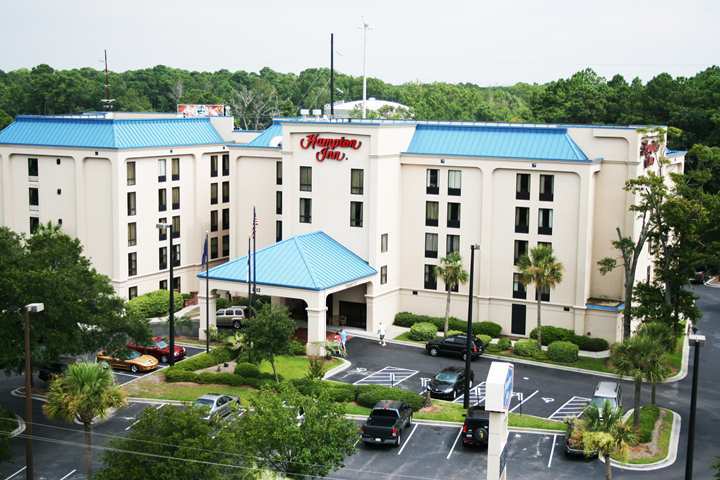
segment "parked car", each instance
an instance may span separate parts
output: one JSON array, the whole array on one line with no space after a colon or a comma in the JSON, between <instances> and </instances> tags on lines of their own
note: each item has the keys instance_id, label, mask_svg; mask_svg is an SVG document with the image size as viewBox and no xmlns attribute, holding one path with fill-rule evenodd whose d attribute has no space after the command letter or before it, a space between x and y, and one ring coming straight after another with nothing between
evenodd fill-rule
<instances>
[{"instance_id":1,"label":"parked car","mask_svg":"<svg viewBox=\"0 0 720 480\"><path fill-rule=\"evenodd\" d=\"M67 368L68 364L59 362L52 363L38 367L38 376L43 382L48 382L55 376L63 374Z\"/></svg>"},{"instance_id":2,"label":"parked car","mask_svg":"<svg viewBox=\"0 0 720 480\"><path fill-rule=\"evenodd\" d=\"M361 438L363 442L375 444L391 444L397 446L401 445L402 441L402 431L412 425L412 410L409 405L401 401L384 400L377 403L374 407L370 415L361 428Z\"/></svg>"},{"instance_id":3,"label":"parked car","mask_svg":"<svg viewBox=\"0 0 720 480\"><path fill-rule=\"evenodd\" d=\"M226 395L211 393L200 397L194 402L194 406L203 409L205 412L203 419L207 421L224 418L233 413L240 405L237 397Z\"/></svg>"},{"instance_id":4,"label":"parked car","mask_svg":"<svg viewBox=\"0 0 720 480\"><path fill-rule=\"evenodd\" d=\"M601 381L596 385L591 402L593 404L602 412L605 402L609 401L612 408L622 408L622 387L619 383L610 381Z\"/></svg>"},{"instance_id":5,"label":"parked car","mask_svg":"<svg viewBox=\"0 0 720 480\"><path fill-rule=\"evenodd\" d=\"M126 347L141 354L151 355L163 363L167 363L168 361L170 349L169 345L163 337L157 336L152 339L151 344L144 345L133 343L128 343ZM174 346L175 356L175 361L182 360L186 354L186 348L176 345Z\"/></svg>"},{"instance_id":6,"label":"parked car","mask_svg":"<svg viewBox=\"0 0 720 480\"><path fill-rule=\"evenodd\" d=\"M582 442L582 425L584 414L584 410L578 417L567 421L567 429L565 437L565 455L577 457L581 456L591 458L598 456L596 452L585 452ZM590 403L598 408L600 414L602 415L602 411L606 402L609 402L612 408L622 408L622 386L618 382L606 381L601 381L596 386Z\"/></svg>"},{"instance_id":7,"label":"parked car","mask_svg":"<svg viewBox=\"0 0 720 480\"><path fill-rule=\"evenodd\" d=\"M457 356L465 360L467 348L467 338L465 334L459 334L450 336L443 338L433 339L426 344L426 350L430 356L446 355L451 356ZM471 360L476 360L483 352L483 344L473 339L471 343Z\"/></svg>"},{"instance_id":8,"label":"parked car","mask_svg":"<svg viewBox=\"0 0 720 480\"><path fill-rule=\"evenodd\" d=\"M247 318L248 318L246 306L232 306L227 308L217 310L216 315L216 325L219 327L231 327L236 329L240 329Z\"/></svg>"},{"instance_id":9,"label":"parked car","mask_svg":"<svg viewBox=\"0 0 720 480\"><path fill-rule=\"evenodd\" d=\"M463 424L462 434L463 440L463 446L487 446L489 435L489 412L486 411L484 406L474 406L469 408Z\"/></svg>"},{"instance_id":10,"label":"parked car","mask_svg":"<svg viewBox=\"0 0 720 480\"><path fill-rule=\"evenodd\" d=\"M149 355L142 355L138 352L131 350L127 355L119 356L113 356L103 352L98 353L96 357L96 361L105 363L114 369L119 369L128 370L134 373L150 371L156 369L159 363L157 359Z\"/></svg>"},{"instance_id":11,"label":"parked car","mask_svg":"<svg viewBox=\"0 0 720 480\"><path fill-rule=\"evenodd\" d=\"M430 381L426 387L432 397L437 398L453 400L464 392L465 380L465 368L452 366L440 370ZM474 379L474 373L471 369L470 374L470 386L472 386Z\"/></svg>"}]
</instances>

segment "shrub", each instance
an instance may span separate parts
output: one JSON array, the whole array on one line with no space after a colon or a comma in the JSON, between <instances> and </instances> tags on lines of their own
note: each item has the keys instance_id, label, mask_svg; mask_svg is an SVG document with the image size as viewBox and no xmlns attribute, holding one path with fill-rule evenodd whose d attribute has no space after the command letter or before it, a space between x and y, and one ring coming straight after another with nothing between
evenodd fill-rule
<instances>
[{"instance_id":1,"label":"shrub","mask_svg":"<svg viewBox=\"0 0 720 480\"><path fill-rule=\"evenodd\" d=\"M609 344L605 339L597 337L581 336L574 335L571 341L578 346L580 350L588 351L593 352L597 352L604 351L609 349Z\"/></svg>"},{"instance_id":2,"label":"shrub","mask_svg":"<svg viewBox=\"0 0 720 480\"><path fill-rule=\"evenodd\" d=\"M566 341L555 341L548 346L547 355L549 359L556 362L571 363L576 362L578 358L579 347L573 343Z\"/></svg>"},{"instance_id":3,"label":"shrub","mask_svg":"<svg viewBox=\"0 0 720 480\"><path fill-rule=\"evenodd\" d=\"M324 359L317 356L308 357L308 367L306 376L310 379L317 380L321 380L324 376L325 372Z\"/></svg>"},{"instance_id":4,"label":"shrub","mask_svg":"<svg viewBox=\"0 0 720 480\"><path fill-rule=\"evenodd\" d=\"M220 297L216 299L216 308L219 309L224 309L229 307L230 303L228 299L223 297Z\"/></svg>"},{"instance_id":5,"label":"shrub","mask_svg":"<svg viewBox=\"0 0 720 480\"><path fill-rule=\"evenodd\" d=\"M574 335L573 331L568 329L552 326L542 326L542 344L545 346L557 341L571 341ZM537 328L534 328L530 334L530 339L537 339Z\"/></svg>"},{"instance_id":6,"label":"shrub","mask_svg":"<svg viewBox=\"0 0 720 480\"><path fill-rule=\"evenodd\" d=\"M411 326L409 334L409 338L413 340L420 341L426 341L434 339L437 335L438 329L433 323L425 322L420 322L422 323L417 323Z\"/></svg>"},{"instance_id":7,"label":"shrub","mask_svg":"<svg viewBox=\"0 0 720 480\"><path fill-rule=\"evenodd\" d=\"M651 441L655 425L660 414L658 406L646 405L640 408L640 424L637 433L637 443L647 443Z\"/></svg>"},{"instance_id":8,"label":"shrub","mask_svg":"<svg viewBox=\"0 0 720 480\"><path fill-rule=\"evenodd\" d=\"M332 401L337 402L345 403L355 401L357 393L357 388L351 384L337 383L328 383L327 386L327 392L329 397Z\"/></svg>"},{"instance_id":9,"label":"shrub","mask_svg":"<svg viewBox=\"0 0 720 480\"><path fill-rule=\"evenodd\" d=\"M289 353L292 355L305 355L306 353L306 349L305 344L295 339L291 339L289 345Z\"/></svg>"},{"instance_id":10,"label":"shrub","mask_svg":"<svg viewBox=\"0 0 720 480\"><path fill-rule=\"evenodd\" d=\"M465 332L466 331L452 330L448 330L448 336L456 335L460 334L464 334Z\"/></svg>"},{"instance_id":11,"label":"shrub","mask_svg":"<svg viewBox=\"0 0 720 480\"><path fill-rule=\"evenodd\" d=\"M168 314L169 306L169 291L165 290L158 290L138 296L127 302L126 307L128 312L134 315L138 315L142 318L151 318L165 316ZM174 295L174 308L176 312L183 308L184 301L181 295Z\"/></svg>"},{"instance_id":12,"label":"shrub","mask_svg":"<svg viewBox=\"0 0 720 480\"><path fill-rule=\"evenodd\" d=\"M415 412L424 406L425 399L420 395L416 393L392 387L388 387L377 385L363 385L358 387L358 392L356 401L359 405L372 408L381 400L397 400L406 402Z\"/></svg>"},{"instance_id":13,"label":"shrub","mask_svg":"<svg viewBox=\"0 0 720 480\"><path fill-rule=\"evenodd\" d=\"M511 339L503 337L505 338L500 338L497 344L499 348L500 351L504 351L508 350L512 348L512 344Z\"/></svg>"},{"instance_id":14,"label":"shrub","mask_svg":"<svg viewBox=\"0 0 720 480\"><path fill-rule=\"evenodd\" d=\"M247 362L242 362L236 364L234 371L235 375L242 376L240 377L258 378L262 375L257 365Z\"/></svg>"},{"instance_id":15,"label":"shrub","mask_svg":"<svg viewBox=\"0 0 720 480\"><path fill-rule=\"evenodd\" d=\"M502 329L501 325L493 322L488 321L479 322L473 323L473 333L476 335L481 334L488 335L491 337L496 338L500 336Z\"/></svg>"},{"instance_id":16,"label":"shrub","mask_svg":"<svg viewBox=\"0 0 720 480\"><path fill-rule=\"evenodd\" d=\"M491 353L497 353L501 352L501 350L497 343L489 343L485 349L486 352Z\"/></svg>"},{"instance_id":17,"label":"shrub","mask_svg":"<svg viewBox=\"0 0 720 480\"><path fill-rule=\"evenodd\" d=\"M223 347L221 348L216 348L207 353L202 353L177 363L173 368L188 371L194 371L202 369L232 360L234 357L234 353L228 349Z\"/></svg>"},{"instance_id":18,"label":"shrub","mask_svg":"<svg viewBox=\"0 0 720 480\"><path fill-rule=\"evenodd\" d=\"M535 351L532 354L532 358L535 360L540 361L544 361L548 360L548 354L544 351L540 349Z\"/></svg>"},{"instance_id":19,"label":"shrub","mask_svg":"<svg viewBox=\"0 0 720 480\"><path fill-rule=\"evenodd\" d=\"M531 357L535 352L540 350L537 340L527 339L529 340L520 340L516 342L513 348L513 352L517 355L527 357Z\"/></svg>"},{"instance_id":20,"label":"shrub","mask_svg":"<svg viewBox=\"0 0 720 480\"><path fill-rule=\"evenodd\" d=\"M487 347L490 343L492 339L489 335L481 334L480 334L476 336L476 340L480 342L485 347Z\"/></svg>"},{"instance_id":21,"label":"shrub","mask_svg":"<svg viewBox=\"0 0 720 480\"><path fill-rule=\"evenodd\" d=\"M423 315L419 315L407 312L401 312L395 315L394 325L405 327L411 327L418 323L430 323L436 326L439 331L444 329L444 317L435 317ZM467 321L454 317L449 317L448 322L448 330L455 330L461 333L465 333L466 331Z\"/></svg>"}]
</instances>

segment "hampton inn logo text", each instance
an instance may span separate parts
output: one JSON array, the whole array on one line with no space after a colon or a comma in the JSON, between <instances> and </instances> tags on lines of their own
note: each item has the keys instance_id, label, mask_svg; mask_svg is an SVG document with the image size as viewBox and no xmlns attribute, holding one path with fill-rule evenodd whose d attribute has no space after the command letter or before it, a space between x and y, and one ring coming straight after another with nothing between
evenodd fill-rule
<instances>
[{"instance_id":1,"label":"hampton inn logo text","mask_svg":"<svg viewBox=\"0 0 720 480\"><path fill-rule=\"evenodd\" d=\"M300 140L300 146L304 149L318 150L315 156L316 160L321 162L327 159L331 160L342 161L348 158L345 152L338 149L347 149L358 150L362 144L361 140L349 139L343 136L339 137L320 137L319 134L309 134Z\"/></svg>"}]
</instances>

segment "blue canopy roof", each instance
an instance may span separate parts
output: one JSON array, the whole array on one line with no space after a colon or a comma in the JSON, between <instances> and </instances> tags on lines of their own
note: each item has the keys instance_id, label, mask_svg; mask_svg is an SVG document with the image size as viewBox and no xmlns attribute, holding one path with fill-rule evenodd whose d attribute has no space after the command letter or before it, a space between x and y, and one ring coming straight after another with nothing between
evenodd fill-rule
<instances>
[{"instance_id":1,"label":"blue canopy roof","mask_svg":"<svg viewBox=\"0 0 720 480\"><path fill-rule=\"evenodd\" d=\"M378 272L361 258L322 231L315 232L292 237L257 251L255 260L257 283L261 285L267 285L319 291L374 275ZM248 283L247 255L208 270L210 279ZM201 272L197 277L206 278L205 272Z\"/></svg>"},{"instance_id":2,"label":"blue canopy roof","mask_svg":"<svg viewBox=\"0 0 720 480\"><path fill-rule=\"evenodd\" d=\"M220 144L225 143L208 118L167 118L145 119L114 119L83 116L72 117L66 116L18 116L14 122L0 132L0 144L111 149L120 149Z\"/></svg>"},{"instance_id":3,"label":"blue canopy roof","mask_svg":"<svg viewBox=\"0 0 720 480\"><path fill-rule=\"evenodd\" d=\"M280 145L271 144L271 141L276 137L282 135L282 124L274 122L258 136L248 143L240 146L260 147L265 148L278 148Z\"/></svg>"},{"instance_id":4,"label":"blue canopy roof","mask_svg":"<svg viewBox=\"0 0 720 480\"><path fill-rule=\"evenodd\" d=\"M437 125L418 124L406 153L419 154L449 155L549 160L588 161L588 158L569 136L566 128L519 126L498 126L441 124Z\"/></svg>"}]
</instances>

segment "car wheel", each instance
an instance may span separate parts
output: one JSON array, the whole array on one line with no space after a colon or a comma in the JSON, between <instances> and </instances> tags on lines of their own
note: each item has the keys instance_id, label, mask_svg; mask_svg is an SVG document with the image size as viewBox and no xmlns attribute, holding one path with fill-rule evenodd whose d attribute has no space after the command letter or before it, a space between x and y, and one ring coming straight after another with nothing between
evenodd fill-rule
<instances>
[{"instance_id":1,"label":"car wheel","mask_svg":"<svg viewBox=\"0 0 720 480\"><path fill-rule=\"evenodd\" d=\"M431 348L429 352L430 356L436 357L438 354L438 350L435 348Z\"/></svg>"},{"instance_id":2,"label":"car wheel","mask_svg":"<svg viewBox=\"0 0 720 480\"><path fill-rule=\"evenodd\" d=\"M236 321L233 321L232 325L234 329L240 329L241 327L241 322L238 320L234 320Z\"/></svg>"},{"instance_id":3,"label":"car wheel","mask_svg":"<svg viewBox=\"0 0 720 480\"><path fill-rule=\"evenodd\" d=\"M168 361L168 360L167 356L163 355L162 357L161 355L160 361L163 363L167 363Z\"/></svg>"},{"instance_id":4,"label":"car wheel","mask_svg":"<svg viewBox=\"0 0 720 480\"><path fill-rule=\"evenodd\" d=\"M133 365L130 367L130 371L135 374L138 373L138 367L136 365Z\"/></svg>"}]
</instances>

